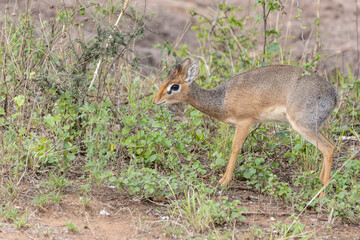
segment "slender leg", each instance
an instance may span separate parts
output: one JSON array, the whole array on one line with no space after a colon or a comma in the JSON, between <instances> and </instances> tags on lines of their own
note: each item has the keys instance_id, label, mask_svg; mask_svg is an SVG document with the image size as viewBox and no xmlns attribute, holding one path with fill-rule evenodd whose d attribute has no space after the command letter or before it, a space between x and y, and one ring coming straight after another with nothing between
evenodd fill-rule
<instances>
[{"instance_id":1,"label":"slender leg","mask_svg":"<svg viewBox=\"0 0 360 240\"><path fill-rule=\"evenodd\" d=\"M245 140L249 133L253 121L249 119L245 120L244 120L237 122L234 136L232 146L232 153L225 172L223 176L219 182L222 186L226 186L231 180L235 165L238 154Z\"/></svg>"},{"instance_id":2,"label":"slender leg","mask_svg":"<svg viewBox=\"0 0 360 240\"><path fill-rule=\"evenodd\" d=\"M329 183L330 179L330 174L332 166L333 161L333 157L335 149L334 145L322 134L320 134L323 142L325 142L324 146L322 146L323 148L323 150L319 149L323 152L326 152L326 156L324 153L324 157L323 166L321 170L320 177L320 179L324 185L327 185Z\"/></svg>"},{"instance_id":3,"label":"slender leg","mask_svg":"<svg viewBox=\"0 0 360 240\"><path fill-rule=\"evenodd\" d=\"M319 178L322 183L324 183L323 180L324 176L325 162L326 161L322 161L322 166Z\"/></svg>"},{"instance_id":4,"label":"slender leg","mask_svg":"<svg viewBox=\"0 0 360 240\"><path fill-rule=\"evenodd\" d=\"M320 132L317 134L310 130L306 128L300 127L292 122L291 123L292 127L299 133L314 145L322 152L323 156L323 160L321 172L319 177L321 182L326 186L329 183L330 179L330 174L332 166L334 152L335 148L333 144L322 134ZM320 195L321 198L325 195L323 191Z\"/></svg>"}]
</instances>

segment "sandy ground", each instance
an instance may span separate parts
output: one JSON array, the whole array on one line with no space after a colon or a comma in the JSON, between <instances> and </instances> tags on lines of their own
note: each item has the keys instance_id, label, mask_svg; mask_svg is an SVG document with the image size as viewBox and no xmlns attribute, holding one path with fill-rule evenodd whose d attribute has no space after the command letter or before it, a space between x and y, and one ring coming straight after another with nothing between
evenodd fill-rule
<instances>
[{"instance_id":1,"label":"sandy ground","mask_svg":"<svg viewBox=\"0 0 360 240\"><path fill-rule=\"evenodd\" d=\"M126 192L104 187L93 190L92 200L87 207L80 203L79 197L74 188L68 187L60 204L54 204L44 207L35 207L29 204L33 187L29 185L24 185L19 199L13 201L21 212L27 212L27 226L19 230L12 224L0 219L0 239L8 240L37 239L51 239L55 240L70 239L102 239L106 240L149 239L173 239L172 235L165 232L165 224L169 221L175 222L176 218L172 217L166 209L166 203L163 207L161 203L155 203L148 200L132 198ZM262 230L265 236L276 235L276 231L271 228L278 220L289 225L292 220L288 219L294 211L291 207L252 190L246 190L246 182L235 181L232 188L223 194L231 199L241 200L242 206L246 206L247 210L244 214L246 218L245 222L238 222L232 226L223 226L221 230L232 229L234 239L251 239L251 231L255 226ZM343 223L338 219L329 218L326 213L308 211L300 216L301 222L306 225L305 232L314 232L313 238L334 239L360 239L360 226ZM71 222L79 229L74 232L69 230L66 224ZM82 184L76 181L73 186ZM331 226L327 223L331 222Z\"/></svg>"}]
</instances>

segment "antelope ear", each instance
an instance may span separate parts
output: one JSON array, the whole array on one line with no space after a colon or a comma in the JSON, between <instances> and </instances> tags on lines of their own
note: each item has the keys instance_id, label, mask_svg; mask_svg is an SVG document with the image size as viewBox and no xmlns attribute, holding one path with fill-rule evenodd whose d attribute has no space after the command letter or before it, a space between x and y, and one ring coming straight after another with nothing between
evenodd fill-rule
<instances>
[{"instance_id":1,"label":"antelope ear","mask_svg":"<svg viewBox=\"0 0 360 240\"><path fill-rule=\"evenodd\" d=\"M198 62L193 63L188 69L187 72L187 76L185 80L186 83L190 84L196 79L199 74L199 66Z\"/></svg>"},{"instance_id":2,"label":"antelope ear","mask_svg":"<svg viewBox=\"0 0 360 240\"><path fill-rule=\"evenodd\" d=\"M192 62L190 58L186 58L181 64L181 68L184 73L187 71L190 66Z\"/></svg>"}]
</instances>

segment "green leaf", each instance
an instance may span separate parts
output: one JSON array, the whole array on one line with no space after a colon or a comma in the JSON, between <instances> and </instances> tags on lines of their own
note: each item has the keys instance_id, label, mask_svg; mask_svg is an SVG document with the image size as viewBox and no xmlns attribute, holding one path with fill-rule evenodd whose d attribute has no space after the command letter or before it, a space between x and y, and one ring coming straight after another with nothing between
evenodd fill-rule
<instances>
[{"instance_id":1,"label":"green leaf","mask_svg":"<svg viewBox=\"0 0 360 240\"><path fill-rule=\"evenodd\" d=\"M48 115L44 116L44 119L45 123L46 123L52 128L56 127L55 126L55 121L54 117L50 114L46 114Z\"/></svg>"},{"instance_id":2,"label":"green leaf","mask_svg":"<svg viewBox=\"0 0 360 240\"><path fill-rule=\"evenodd\" d=\"M13 98L13 99L17 106L20 107L25 103L25 96L23 95L19 95Z\"/></svg>"},{"instance_id":3,"label":"green leaf","mask_svg":"<svg viewBox=\"0 0 360 240\"><path fill-rule=\"evenodd\" d=\"M154 162L157 158L157 156L158 155L154 154L152 155L147 159L151 162Z\"/></svg>"},{"instance_id":4,"label":"green leaf","mask_svg":"<svg viewBox=\"0 0 360 240\"><path fill-rule=\"evenodd\" d=\"M279 32L275 30L270 30L266 31L266 33L267 36L273 35L271 34L278 35L279 33Z\"/></svg>"},{"instance_id":5,"label":"green leaf","mask_svg":"<svg viewBox=\"0 0 360 240\"><path fill-rule=\"evenodd\" d=\"M255 161L256 165L259 165L265 161L264 158L256 158Z\"/></svg>"},{"instance_id":6,"label":"green leaf","mask_svg":"<svg viewBox=\"0 0 360 240\"><path fill-rule=\"evenodd\" d=\"M262 21L263 18L263 14L260 14L256 21L257 24Z\"/></svg>"},{"instance_id":7,"label":"green leaf","mask_svg":"<svg viewBox=\"0 0 360 240\"><path fill-rule=\"evenodd\" d=\"M243 174L244 177L248 179L254 174L256 173L256 170L254 168L250 168L250 169L245 170Z\"/></svg>"},{"instance_id":8,"label":"green leaf","mask_svg":"<svg viewBox=\"0 0 360 240\"><path fill-rule=\"evenodd\" d=\"M200 126L202 123L203 122L201 118L196 118L196 120L195 118L193 122L195 126Z\"/></svg>"},{"instance_id":9,"label":"green leaf","mask_svg":"<svg viewBox=\"0 0 360 240\"><path fill-rule=\"evenodd\" d=\"M26 129L22 128L20 129L19 130L19 134L22 135L26 134L27 130L26 132Z\"/></svg>"},{"instance_id":10,"label":"green leaf","mask_svg":"<svg viewBox=\"0 0 360 240\"><path fill-rule=\"evenodd\" d=\"M302 148L302 145L300 144L296 144L293 149L293 150L297 152L298 151Z\"/></svg>"},{"instance_id":11,"label":"green leaf","mask_svg":"<svg viewBox=\"0 0 360 240\"><path fill-rule=\"evenodd\" d=\"M272 43L268 48L267 46L267 51L270 52L275 52L279 50L279 43L276 42Z\"/></svg>"},{"instance_id":12,"label":"green leaf","mask_svg":"<svg viewBox=\"0 0 360 240\"><path fill-rule=\"evenodd\" d=\"M116 177L115 176L111 176L109 179L110 182L114 183L116 181Z\"/></svg>"}]
</instances>

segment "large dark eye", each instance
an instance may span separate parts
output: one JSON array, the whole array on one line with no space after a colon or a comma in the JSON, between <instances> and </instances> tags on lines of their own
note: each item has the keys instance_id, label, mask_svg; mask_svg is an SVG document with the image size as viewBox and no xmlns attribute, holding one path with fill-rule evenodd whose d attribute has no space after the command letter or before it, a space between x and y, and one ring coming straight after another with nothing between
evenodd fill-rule
<instances>
[{"instance_id":1,"label":"large dark eye","mask_svg":"<svg viewBox=\"0 0 360 240\"><path fill-rule=\"evenodd\" d=\"M171 86L171 90L174 91L178 91L180 87L179 84L174 84Z\"/></svg>"}]
</instances>

